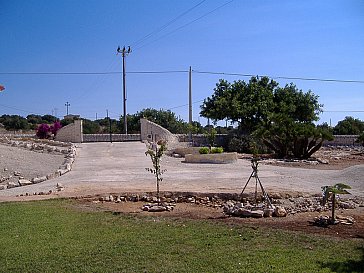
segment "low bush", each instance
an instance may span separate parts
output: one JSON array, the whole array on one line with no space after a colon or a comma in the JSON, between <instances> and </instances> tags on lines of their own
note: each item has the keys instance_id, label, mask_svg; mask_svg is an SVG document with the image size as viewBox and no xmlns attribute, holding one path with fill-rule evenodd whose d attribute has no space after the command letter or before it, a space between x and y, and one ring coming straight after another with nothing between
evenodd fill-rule
<instances>
[{"instance_id":1,"label":"low bush","mask_svg":"<svg viewBox=\"0 0 364 273\"><path fill-rule=\"evenodd\" d=\"M38 138L42 139L46 139L50 137L50 130L51 130L49 125L47 124L41 124L37 129L37 130L36 134Z\"/></svg>"},{"instance_id":2,"label":"low bush","mask_svg":"<svg viewBox=\"0 0 364 273\"><path fill-rule=\"evenodd\" d=\"M211 149L211 153L215 154L218 153L223 153L223 148L221 147L214 147Z\"/></svg>"},{"instance_id":3,"label":"low bush","mask_svg":"<svg viewBox=\"0 0 364 273\"><path fill-rule=\"evenodd\" d=\"M49 125L44 123L38 126L36 134L38 138L43 139L47 139L51 137L53 133L53 136L57 136L56 135L58 131L62 126L60 122L58 121L57 121L52 125L51 126Z\"/></svg>"},{"instance_id":4,"label":"low bush","mask_svg":"<svg viewBox=\"0 0 364 273\"><path fill-rule=\"evenodd\" d=\"M202 147L199 149L199 153L202 154L208 154L209 152L209 148L207 147Z\"/></svg>"}]
</instances>

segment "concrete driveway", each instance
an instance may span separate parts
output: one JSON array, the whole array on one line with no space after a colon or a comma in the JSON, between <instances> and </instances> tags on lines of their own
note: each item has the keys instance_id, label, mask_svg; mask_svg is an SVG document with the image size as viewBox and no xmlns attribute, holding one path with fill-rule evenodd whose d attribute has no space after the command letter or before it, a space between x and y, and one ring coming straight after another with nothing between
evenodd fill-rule
<instances>
[{"instance_id":1,"label":"concrete driveway","mask_svg":"<svg viewBox=\"0 0 364 273\"><path fill-rule=\"evenodd\" d=\"M0 191L0 201L12 199L17 195L28 193L54 191L57 183L62 183L65 189L57 195L53 194L50 196L84 196L90 194L117 193L126 192L142 192L155 191L155 178L144 169L151 166L151 159L145 155L146 148L145 144L137 142L124 142L122 143L85 143L77 145L77 157L71 172L63 176L38 184ZM252 171L249 160L239 160L235 163L219 165L215 164L193 164L183 163L183 159L164 156L161 164L163 169L167 169L161 184L161 191L221 192L240 193ZM353 187L352 193L364 197L364 165L354 166L341 171L304 169L287 167L280 167L260 164L259 169L259 178L267 191L284 191L288 192L295 191L310 193L319 193L321 186L343 182L349 184ZM252 179L246 191L253 191L255 183Z\"/></svg>"}]
</instances>

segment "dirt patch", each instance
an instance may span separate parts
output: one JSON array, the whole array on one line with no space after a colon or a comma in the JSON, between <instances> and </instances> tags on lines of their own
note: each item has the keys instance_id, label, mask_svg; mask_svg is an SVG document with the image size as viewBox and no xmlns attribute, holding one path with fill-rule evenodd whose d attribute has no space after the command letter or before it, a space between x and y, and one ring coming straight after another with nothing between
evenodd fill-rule
<instances>
[{"instance_id":1,"label":"dirt patch","mask_svg":"<svg viewBox=\"0 0 364 273\"><path fill-rule=\"evenodd\" d=\"M77 199L77 208L84 210L94 210L109 211L116 215L120 214L131 215L136 215L142 217L159 217L181 219L208 220L207 221L224 223L229 225L248 226L254 228L259 228L276 229L301 232L307 234L311 234L324 235L343 238L357 238L364 239L364 207L357 207L356 209L344 210L337 210L337 215L342 216L350 216L355 219L355 223L351 226L340 224L332 225L327 228L319 227L313 225L309 223L317 216L324 214L329 216L329 212L323 213L313 212L301 213L280 218L273 217L256 219L250 218L244 218L232 217L225 215L220 207L215 208L201 205L186 203L177 203L173 211L167 212L146 212L141 209L145 202L124 202L120 203L104 202L88 199Z\"/></svg>"}]
</instances>

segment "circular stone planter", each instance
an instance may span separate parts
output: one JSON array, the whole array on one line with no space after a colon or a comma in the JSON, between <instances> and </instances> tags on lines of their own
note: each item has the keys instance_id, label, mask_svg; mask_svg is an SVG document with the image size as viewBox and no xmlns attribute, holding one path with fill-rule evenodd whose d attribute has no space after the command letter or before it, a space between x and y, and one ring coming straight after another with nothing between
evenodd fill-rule
<instances>
[{"instance_id":1,"label":"circular stone planter","mask_svg":"<svg viewBox=\"0 0 364 273\"><path fill-rule=\"evenodd\" d=\"M236 162L238 157L236 152L231 152L233 153L223 153L217 154L219 153L213 154L186 154L185 157L185 162L188 163L200 163L221 164L227 164Z\"/></svg>"}]
</instances>

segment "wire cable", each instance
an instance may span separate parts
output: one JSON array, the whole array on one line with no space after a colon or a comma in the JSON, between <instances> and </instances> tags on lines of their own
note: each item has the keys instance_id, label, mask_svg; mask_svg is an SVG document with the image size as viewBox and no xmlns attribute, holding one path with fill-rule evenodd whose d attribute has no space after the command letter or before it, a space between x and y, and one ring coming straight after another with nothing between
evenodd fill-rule
<instances>
[{"instance_id":1,"label":"wire cable","mask_svg":"<svg viewBox=\"0 0 364 273\"><path fill-rule=\"evenodd\" d=\"M112 72L112 71L110 72L0 72L0 75L98 75L117 74L122 74L122 72L117 71Z\"/></svg>"},{"instance_id":2,"label":"wire cable","mask_svg":"<svg viewBox=\"0 0 364 273\"><path fill-rule=\"evenodd\" d=\"M190 71L186 70L173 70L175 71L171 70L173 71L130 71L125 73L128 74L164 74L181 73L187 73Z\"/></svg>"},{"instance_id":3,"label":"wire cable","mask_svg":"<svg viewBox=\"0 0 364 273\"><path fill-rule=\"evenodd\" d=\"M223 4L199 17L181 26L154 40L144 45L137 47L136 50L140 49L146 46L156 42L168 36L181 29L186 27L195 22L207 16L221 8L222 8L227 5L234 1L235 0L231 0L228 2Z\"/></svg>"},{"instance_id":4,"label":"wire cable","mask_svg":"<svg viewBox=\"0 0 364 273\"><path fill-rule=\"evenodd\" d=\"M170 21L163 25L159 28L151 32L140 39L133 43L132 44L133 48L134 47L138 45L144 41L148 39L155 34L159 33L160 32L175 22L179 19L187 14L199 6L207 0L203 0L197 4L184 12L176 17Z\"/></svg>"},{"instance_id":5,"label":"wire cable","mask_svg":"<svg viewBox=\"0 0 364 273\"><path fill-rule=\"evenodd\" d=\"M200 74L223 75L230 76L253 77L257 76L261 77L265 76L274 79L300 80L307 81L333 82L344 83L355 83L364 84L364 80L355 80L337 79L315 78L296 77L280 76L275 76L254 74L232 73L222 72L202 71L196 70L192 70L192 73ZM109 75L122 74L122 71L111 71L107 72L0 72L0 75ZM168 70L164 71L129 71L125 74L161 74L184 73L188 73L188 70Z\"/></svg>"},{"instance_id":6,"label":"wire cable","mask_svg":"<svg viewBox=\"0 0 364 273\"><path fill-rule=\"evenodd\" d=\"M281 76L277 76L250 74L233 73L219 72L203 71L193 70L193 73L204 74L221 75L236 76L249 77L253 77L257 76L261 77L265 76L274 79L280 79L295 80L314 81L329 82L350 83L357 83L364 84L364 80L348 80L332 79L314 78L294 77Z\"/></svg>"},{"instance_id":7,"label":"wire cable","mask_svg":"<svg viewBox=\"0 0 364 273\"><path fill-rule=\"evenodd\" d=\"M106 72L0 72L0 75L109 75L122 74L122 71L110 71ZM187 73L190 71L186 70L173 70L167 71L169 70L165 71L128 71L124 73L129 74L159 74L178 73Z\"/></svg>"}]
</instances>

